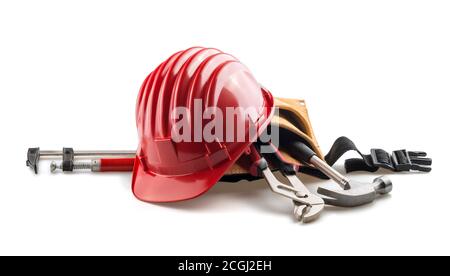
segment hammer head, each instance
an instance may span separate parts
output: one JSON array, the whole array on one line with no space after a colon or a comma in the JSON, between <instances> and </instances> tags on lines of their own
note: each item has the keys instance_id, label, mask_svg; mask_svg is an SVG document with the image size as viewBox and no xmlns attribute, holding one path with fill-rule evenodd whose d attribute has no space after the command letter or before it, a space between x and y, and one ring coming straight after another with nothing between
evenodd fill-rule
<instances>
[{"instance_id":1,"label":"hammer head","mask_svg":"<svg viewBox=\"0 0 450 276\"><path fill-rule=\"evenodd\" d=\"M326 204L337 206L346 207L353 207L362 205L367 204L372 202L376 199L378 195L386 194L392 191L393 186L391 180L385 176L374 179L373 183L363 183L351 180L349 183L351 188L347 190L332 190L320 187L317 189L318 194L322 195L324 200Z\"/></svg>"},{"instance_id":2,"label":"hammer head","mask_svg":"<svg viewBox=\"0 0 450 276\"><path fill-rule=\"evenodd\" d=\"M377 193L381 195L390 193L393 189L393 185L391 180L386 176L380 176L382 177L375 178L373 182L374 187L377 192Z\"/></svg>"}]
</instances>

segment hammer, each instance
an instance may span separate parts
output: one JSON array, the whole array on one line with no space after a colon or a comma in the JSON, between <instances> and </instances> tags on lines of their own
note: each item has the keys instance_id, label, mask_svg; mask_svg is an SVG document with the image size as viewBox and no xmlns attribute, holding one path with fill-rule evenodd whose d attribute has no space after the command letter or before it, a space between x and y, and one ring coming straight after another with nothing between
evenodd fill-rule
<instances>
[{"instance_id":1,"label":"hammer","mask_svg":"<svg viewBox=\"0 0 450 276\"><path fill-rule=\"evenodd\" d=\"M392 182L385 175L374 179L372 183L365 183L352 180L344 176L317 156L316 153L303 142L299 140L289 140L289 151L293 157L305 163L312 165L338 184L343 190L332 190L322 187L318 188L317 193L323 196L325 203L331 205L345 207L352 207L367 204L373 202L378 196L390 193L393 188Z\"/></svg>"}]
</instances>

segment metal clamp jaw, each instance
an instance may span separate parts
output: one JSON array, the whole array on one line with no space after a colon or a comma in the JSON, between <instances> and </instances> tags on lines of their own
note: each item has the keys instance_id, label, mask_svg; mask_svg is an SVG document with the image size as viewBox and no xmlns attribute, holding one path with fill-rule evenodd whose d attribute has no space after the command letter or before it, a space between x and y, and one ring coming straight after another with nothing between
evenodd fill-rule
<instances>
[{"instance_id":1,"label":"metal clamp jaw","mask_svg":"<svg viewBox=\"0 0 450 276\"><path fill-rule=\"evenodd\" d=\"M38 167L40 156L40 148L38 147L34 148L29 148L27 154L27 158L26 165L32 169L35 173L36 175L38 172Z\"/></svg>"},{"instance_id":2,"label":"metal clamp jaw","mask_svg":"<svg viewBox=\"0 0 450 276\"><path fill-rule=\"evenodd\" d=\"M38 166L41 156L45 156L60 155L62 156L62 163L61 167L63 171L73 171L74 165L75 152L74 152L73 148L63 148L62 153L57 153L46 151L41 151L39 147L29 148L27 152L27 158L26 165L32 169L38 175Z\"/></svg>"}]
</instances>

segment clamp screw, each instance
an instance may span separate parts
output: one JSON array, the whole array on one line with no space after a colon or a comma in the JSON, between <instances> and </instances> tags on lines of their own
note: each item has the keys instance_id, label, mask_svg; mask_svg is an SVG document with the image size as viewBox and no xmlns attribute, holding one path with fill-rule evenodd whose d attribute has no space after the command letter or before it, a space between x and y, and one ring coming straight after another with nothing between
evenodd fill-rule
<instances>
[{"instance_id":1,"label":"clamp screw","mask_svg":"<svg viewBox=\"0 0 450 276\"><path fill-rule=\"evenodd\" d=\"M93 168L99 163L95 160L91 161L93 162L74 162L73 165L73 171L80 170L93 170ZM50 168L51 172L55 172L58 170L62 170L62 164L58 164L54 161L52 161L50 165Z\"/></svg>"}]
</instances>

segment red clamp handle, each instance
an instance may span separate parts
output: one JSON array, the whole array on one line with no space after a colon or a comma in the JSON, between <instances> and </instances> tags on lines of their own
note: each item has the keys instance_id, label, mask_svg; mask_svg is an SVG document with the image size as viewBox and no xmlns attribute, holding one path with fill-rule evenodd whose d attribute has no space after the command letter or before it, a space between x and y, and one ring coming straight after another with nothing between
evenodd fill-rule
<instances>
[{"instance_id":1,"label":"red clamp handle","mask_svg":"<svg viewBox=\"0 0 450 276\"><path fill-rule=\"evenodd\" d=\"M102 172L115 172L122 171L120 172L127 171L133 171L134 163L135 159L133 158L103 158L101 159L100 160L100 167L99 171Z\"/></svg>"}]
</instances>

